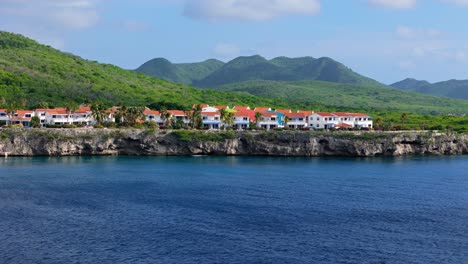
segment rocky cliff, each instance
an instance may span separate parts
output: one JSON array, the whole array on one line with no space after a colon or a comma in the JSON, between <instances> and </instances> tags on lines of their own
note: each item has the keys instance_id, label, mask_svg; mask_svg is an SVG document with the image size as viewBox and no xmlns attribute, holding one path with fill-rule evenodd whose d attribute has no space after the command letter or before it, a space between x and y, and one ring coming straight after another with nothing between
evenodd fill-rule
<instances>
[{"instance_id":1,"label":"rocky cliff","mask_svg":"<svg viewBox=\"0 0 468 264\"><path fill-rule=\"evenodd\" d=\"M445 155L468 154L468 135L460 135L429 132L326 132L300 131L275 131L269 132L259 131L255 132L247 131L242 132L228 131L171 131L120 129L2 129L0 133L0 155L7 153L10 156L59 156L82 155L219 155L306 156L355 156L359 157L376 156L429 155Z\"/></svg>"}]
</instances>

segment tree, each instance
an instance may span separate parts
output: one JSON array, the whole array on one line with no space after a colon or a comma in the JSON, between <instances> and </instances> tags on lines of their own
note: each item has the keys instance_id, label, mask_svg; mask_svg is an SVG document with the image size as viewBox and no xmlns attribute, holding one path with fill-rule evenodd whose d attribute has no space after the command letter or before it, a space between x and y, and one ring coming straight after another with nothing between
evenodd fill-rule
<instances>
[{"instance_id":1,"label":"tree","mask_svg":"<svg viewBox=\"0 0 468 264\"><path fill-rule=\"evenodd\" d=\"M101 102L94 102L91 106L92 115L95 120L97 125L101 125L103 123L104 119L104 110L103 106Z\"/></svg>"},{"instance_id":2,"label":"tree","mask_svg":"<svg viewBox=\"0 0 468 264\"><path fill-rule=\"evenodd\" d=\"M40 118L37 116L33 116L31 119L30 126L31 124L31 127L35 128L39 128L41 127Z\"/></svg>"},{"instance_id":3,"label":"tree","mask_svg":"<svg viewBox=\"0 0 468 264\"><path fill-rule=\"evenodd\" d=\"M226 110L227 109L221 109L220 112L220 117L223 124L224 129L226 129L226 126L232 126L234 122L234 113Z\"/></svg>"},{"instance_id":4,"label":"tree","mask_svg":"<svg viewBox=\"0 0 468 264\"><path fill-rule=\"evenodd\" d=\"M129 107L127 111L127 119L126 121L129 126L132 126L136 124L138 120L140 120L144 119L144 108L142 107Z\"/></svg>"},{"instance_id":5,"label":"tree","mask_svg":"<svg viewBox=\"0 0 468 264\"><path fill-rule=\"evenodd\" d=\"M285 115L284 118L284 127L287 128L288 128L288 124L290 121L290 117L287 115Z\"/></svg>"},{"instance_id":6,"label":"tree","mask_svg":"<svg viewBox=\"0 0 468 264\"><path fill-rule=\"evenodd\" d=\"M39 102L37 106L38 108L43 109L48 109L50 106L48 102L41 101L43 102Z\"/></svg>"},{"instance_id":7,"label":"tree","mask_svg":"<svg viewBox=\"0 0 468 264\"><path fill-rule=\"evenodd\" d=\"M409 114L407 113L402 113L400 117L402 128L403 128L405 124L409 117Z\"/></svg>"},{"instance_id":8,"label":"tree","mask_svg":"<svg viewBox=\"0 0 468 264\"><path fill-rule=\"evenodd\" d=\"M374 124L374 128L378 130L384 130L384 122L382 117L377 117L375 120Z\"/></svg>"},{"instance_id":9,"label":"tree","mask_svg":"<svg viewBox=\"0 0 468 264\"><path fill-rule=\"evenodd\" d=\"M165 128L167 128L169 124L171 115L165 107L161 107L160 109L161 119L163 121Z\"/></svg>"},{"instance_id":10,"label":"tree","mask_svg":"<svg viewBox=\"0 0 468 264\"><path fill-rule=\"evenodd\" d=\"M127 114L128 116L128 109L126 105L122 105L118 110L115 116L115 121L120 125L125 126L126 124L126 120L128 119Z\"/></svg>"},{"instance_id":11,"label":"tree","mask_svg":"<svg viewBox=\"0 0 468 264\"><path fill-rule=\"evenodd\" d=\"M201 114L202 112L202 108L200 104L197 104L193 109L191 116L192 122L192 128L199 129L201 129L203 126L203 122Z\"/></svg>"},{"instance_id":12,"label":"tree","mask_svg":"<svg viewBox=\"0 0 468 264\"><path fill-rule=\"evenodd\" d=\"M255 115L255 123L256 127L258 127L261 117L262 119L262 114L260 112L256 112Z\"/></svg>"},{"instance_id":13,"label":"tree","mask_svg":"<svg viewBox=\"0 0 468 264\"><path fill-rule=\"evenodd\" d=\"M9 103L11 104L8 104L6 111L7 117L8 115L8 120L12 119L16 113L19 107L18 108L18 104L14 103ZM8 121L7 125L8 124L11 122Z\"/></svg>"},{"instance_id":14,"label":"tree","mask_svg":"<svg viewBox=\"0 0 468 264\"><path fill-rule=\"evenodd\" d=\"M75 102L66 102L64 106L65 106L67 113L67 123L70 124L70 123L69 119L71 114L76 111L79 107Z\"/></svg>"}]
</instances>

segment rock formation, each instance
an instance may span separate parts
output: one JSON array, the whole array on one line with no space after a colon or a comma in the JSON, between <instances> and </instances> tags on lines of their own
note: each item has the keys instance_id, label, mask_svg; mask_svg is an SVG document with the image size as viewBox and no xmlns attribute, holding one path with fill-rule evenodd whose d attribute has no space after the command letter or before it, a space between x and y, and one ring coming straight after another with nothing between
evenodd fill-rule
<instances>
[{"instance_id":1,"label":"rock formation","mask_svg":"<svg viewBox=\"0 0 468 264\"><path fill-rule=\"evenodd\" d=\"M451 155L468 153L468 134L460 135L430 132L337 132L291 131L190 131L183 130L172 131L125 129L2 129L0 133L0 155L7 153L10 156L61 156L84 155L153 155L157 156L220 155L253 156L301 156L305 157L322 156L346 156L359 157L382 156L425 155Z\"/></svg>"}]
</instances>

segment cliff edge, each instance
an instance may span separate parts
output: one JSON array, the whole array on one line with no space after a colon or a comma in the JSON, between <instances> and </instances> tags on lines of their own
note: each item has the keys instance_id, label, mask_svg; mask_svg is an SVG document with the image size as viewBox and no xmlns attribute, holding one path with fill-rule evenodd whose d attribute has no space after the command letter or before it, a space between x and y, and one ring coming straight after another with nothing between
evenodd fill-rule
<instances>
[{"instance_id":1,"label":"cliff edge","mask_svg":"<svg viewBox=\"0 0 468 264\"><path fill-rule=\"evenodd\" d=\"M0 155L7 153L10 156L65 156L88 155L143 155L166 156L214 155L259 156L301 156L305 157L324 156L340 156L361 157L384 156L425 155L455 155L468 153L468 134L458 135L451 133L420 132L347 132L285 131L203 131L176 130L172 131L154 130L120 129L1 129L0 134Z\"/></svg>"}]
</instances>

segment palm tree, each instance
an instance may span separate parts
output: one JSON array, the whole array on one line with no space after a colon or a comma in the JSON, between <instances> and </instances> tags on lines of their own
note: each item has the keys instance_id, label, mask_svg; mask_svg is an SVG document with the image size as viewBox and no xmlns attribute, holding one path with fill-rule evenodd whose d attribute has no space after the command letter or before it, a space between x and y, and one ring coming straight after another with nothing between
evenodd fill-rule
<instances>
[{"instance_id":1,"label":"palm tree","mask_svg":"<svg viewBox=\"0 0 468 264\"><path fill-rule=\"evenodd\" d=\"M67 123L70 124L70 115L78 109L79 107L76 103L72 102L67 102L66 101L65 106L67 113Z\"/></svg>"},{"instance_id":2,"label":"palm tree","mask_svg":"<svg viewBox=\"0 0 468 264\"><path fill-rule=\"evenodd\" d=\"M6 124L10 124L11 123L10 121L14 116L18 109L18 105L14 103L10 103L7 108L6 111L6 113L8 117L8 123Z\"/></svg>"},{"instance_id":3,"label":"palm tree","mask_svg":"<svg viewBox=\"0 0 468 264\"><path fill-rule=\"evenodd\" d=\"M284 117L284 128L288 128L288 122L290 122L290 117L286 115Z\"/></svg>"},{"instance_id":4,"label":"palm tree","mask_svg":"<svg viewBox=\"0 0 468 264\"><path fill-rule=\"evenodd\" d=\"M193 108L192 115L192 128L199 129L201 129L203 126L203 122L201 114L202 112L202 108L200 104L198 104Z\"/></svg>"},{"instance_id":5,"label":"palm tree","mask_svg":"<svg viewBox=\"0 0 468 264\"><path fill-rule=\"evenodd\" d=\"M136 124L137 120L145 118L144 117L144 108L142 107L130 107L128 108L127 119L128 119L127 121L130 126L132 126Z\"/></svg>"},{"instance_id":6,"label":"palm tree","mask_svg":"<svg viewBox=\"0 0 468 264\"><path fill-rule=\"evenodd\" d=\"M101 102L94 102L91 106L92 115L96 122L96 124L100 125L103 123L104 119L104 109Z\"/></svg>"},{"instance_id":7,"label":"palm tree","mask_svg":"<svg viewBox=\"0 0 468 264\"><path fill-rule=\"evenodd\" d=\"M120 125L126 126L125 125L128 118L128 109L126 105L122 105L118 110L115 116L115 121Z\"/></svg>"},{"instance_id":8,"label":"palm tree","mask_svg":"<svg viewBox=\"0 0 468 264\"><path fill-rule=\"evenodd\" d=\"M234 113L225 109L221 109L220 112L221 116L220 117L223 124L225 130L227 125L229 127L233 125L234 121Z\"/></svg>"},{"instance_id":9,"label":"palm tree","mask_svg":"<svg viewBox=\"0 0 468 264\"><path fill-rule=\"evenodd\" d=\"M171 115L167 110L165 107L161 107L160 110L161 120L163 121L165 128L167 128L169 119L170 119Z\"/></svg>"},{"instance_id":10,"label":"palm tree","mask_svg":"<svg viewBox=\"0 0 468 264\"><path fill-rule=\"evenodd\" d=\"M255 124L258 129L258 127L259 123L261 118L262 118L262 114L260 112L256 112L255 115Z\"/></svg>"}]
</instances>

